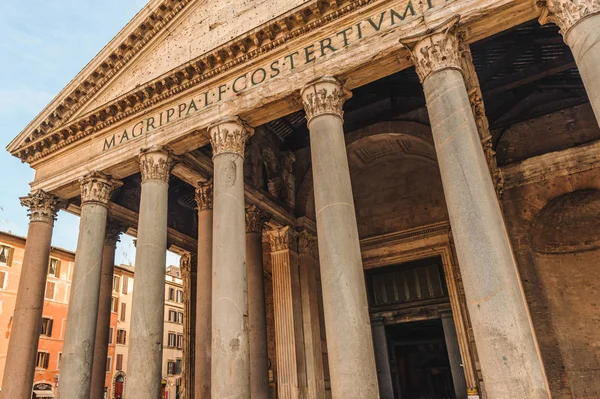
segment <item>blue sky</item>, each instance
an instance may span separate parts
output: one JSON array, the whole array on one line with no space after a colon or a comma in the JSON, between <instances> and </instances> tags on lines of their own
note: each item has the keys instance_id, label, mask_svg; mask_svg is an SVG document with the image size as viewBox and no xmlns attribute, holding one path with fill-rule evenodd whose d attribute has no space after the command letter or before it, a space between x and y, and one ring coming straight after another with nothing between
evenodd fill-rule
<instances>
[{"instance_id":1,"label":"blue sky","mask_svg":"<svg viewBox=\"0 0 600 399\"><path fill-rule=\"evenodd\" d=\"M27 234L28 221L26 209L20 206L18 197L27 194L34 175L31 168L6 152L5 147L127 23L146 4L146 0L30 0L26 2L6 2L0 15L0 169L2 173L2 183L0 187L0 230L7 231L23 236ZM60 211L53 235L53 245L75 251L77 241L79 218ZM130 237L122 236L116 255L116 263L135 263L135 249ZM168 254L167 264L177 264L179 258L173 254Z\"/></svg>"}]
</instances>

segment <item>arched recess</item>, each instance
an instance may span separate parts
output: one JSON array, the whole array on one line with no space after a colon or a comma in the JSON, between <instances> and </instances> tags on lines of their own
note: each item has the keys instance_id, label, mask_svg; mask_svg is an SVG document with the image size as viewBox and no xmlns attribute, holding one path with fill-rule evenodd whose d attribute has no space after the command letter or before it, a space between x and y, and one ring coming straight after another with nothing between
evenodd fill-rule
<instances>
[{"instance_id":1,"label":"arched recess","mask_svg":"<svg viewBox=\"0 0 600 399\"><path fill-rule=\"evenodd\" d=\"M535 265L546 297L553 329L556 337L571 391L573 397L600 397L600 305L600 189L581 189L560 196L548 202L533 219L530 232Z\"/></svg>"},{"instance_id":2,"label":"arched recess","mask_svg":"<svg viewBox=\"0 0 600 399\"><path fill-rule=\"evenodd\" d=\"M112 388L111 397L117 399L116 395L116 391L117 383L122 383L122 398L125 398L126 392L126 381L127 383L126 374L122 371L117 371L113 377L112 384Z\"/></svg>"},{"instance_id":3,"label":"arched recess","mask_svg":"<svg viewBox=\"0 0 600 399\"><path fill-rule=\"evenodd\" d=\"M359 232L359 237L364 238L394 232L406 230L447 220L448 218L435 152L428 127L411 122L385 122L351 133L346 137L348 157ZM298 191L298 214L303 215L315 220L314 199L312 185L312 170L309 169ZM383 129L391 129L397 132L390 132Z\"/></svg>"}]
</instances>

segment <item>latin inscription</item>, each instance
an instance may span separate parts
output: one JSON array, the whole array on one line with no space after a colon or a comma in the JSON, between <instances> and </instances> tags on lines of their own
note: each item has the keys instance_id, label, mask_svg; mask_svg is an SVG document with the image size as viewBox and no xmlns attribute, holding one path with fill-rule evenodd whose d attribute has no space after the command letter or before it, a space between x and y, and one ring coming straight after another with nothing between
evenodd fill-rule
<instances>
[{"instance_id":1,"label":"latin inscription","mask_svg":"<svg viewBox=\"0 0 600 399\"><path fill-rule=\"evenodd\" d=\"M202 111L204 109L251 88L261 85L275 78L284 72L288 72L305 65L317 62L324 57L326 57L379 31L394 27L417 16L417 12L420 8L414 5L421 6L427 10L434 8L439 3L447 3L455 0L410 0L401 5L387 10L363 20L315 43L293 52L268 64L243 74L228 82L209 89L197 96L186 101L141 120L104 140L103 151L106 151L176 121Z\"/></svg>"}]
</instances>

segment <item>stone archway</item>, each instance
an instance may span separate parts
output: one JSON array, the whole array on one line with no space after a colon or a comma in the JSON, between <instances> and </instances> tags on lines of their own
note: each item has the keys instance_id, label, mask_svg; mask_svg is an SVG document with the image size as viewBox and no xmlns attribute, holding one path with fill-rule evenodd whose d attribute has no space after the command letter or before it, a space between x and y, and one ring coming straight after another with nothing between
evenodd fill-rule
<instances>
[{"instance_id":1,"label":"stone archway","mask_svg":"<svg viewBox=\"0 0 600 399\"><path fill-rule=\"evenodd\" d=\"M600 317L600 302L588 300L600 297L600 224L600 189L583 189L561 195L548 202L540 211L533 220L530 232L534 261L548 304L551 323L557 339L570 389L574 397L597 397L600 393Z\"/></svg>"},{"instance_id":2,"label":"stone archway","mask_svg":"<svg viewBox=\"0 0 600 399\"><path fill-rule=\"evenodd\" d=\"M127 396L125 396L126 392L126 375L123 371L119 371L114 375L112 383L112 392L111 396L113 399L123 399ZM121 390L122 397L118 398L117 395L118 394L117 389Z\"/></svg>"}]
</instances>

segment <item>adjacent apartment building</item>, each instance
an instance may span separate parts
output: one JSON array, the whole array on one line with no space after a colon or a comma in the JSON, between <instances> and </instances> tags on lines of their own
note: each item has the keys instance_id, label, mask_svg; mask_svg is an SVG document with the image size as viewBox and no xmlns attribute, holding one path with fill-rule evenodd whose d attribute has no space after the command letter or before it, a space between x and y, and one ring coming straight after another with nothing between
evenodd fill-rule
<instances>
[{"instance_id":1,"label":"adjacent apartment building","mask_svg":"<svg viewBox=\"0 0 600 399\"><path fill-rule=\"evenodd\" d=\"M52 398L59 399L57 394L60 381L60 363L67 316L69 297L75 254L62 248L52 247L48 265L48 272L42 323L32 398ZM134 285L134 267L129 265L116 265L114 271L108 353L105 386L105 399L125 399L127 395L127 358L130 327L131 307ZM169 265L165 282L165 323L163 343L163 399L179 399L180 395L183 339L183 287L179 267ZM26 238L0 231L0 387L1 387L16 297L20 278Z\"/></svg>"}]
</instances>

